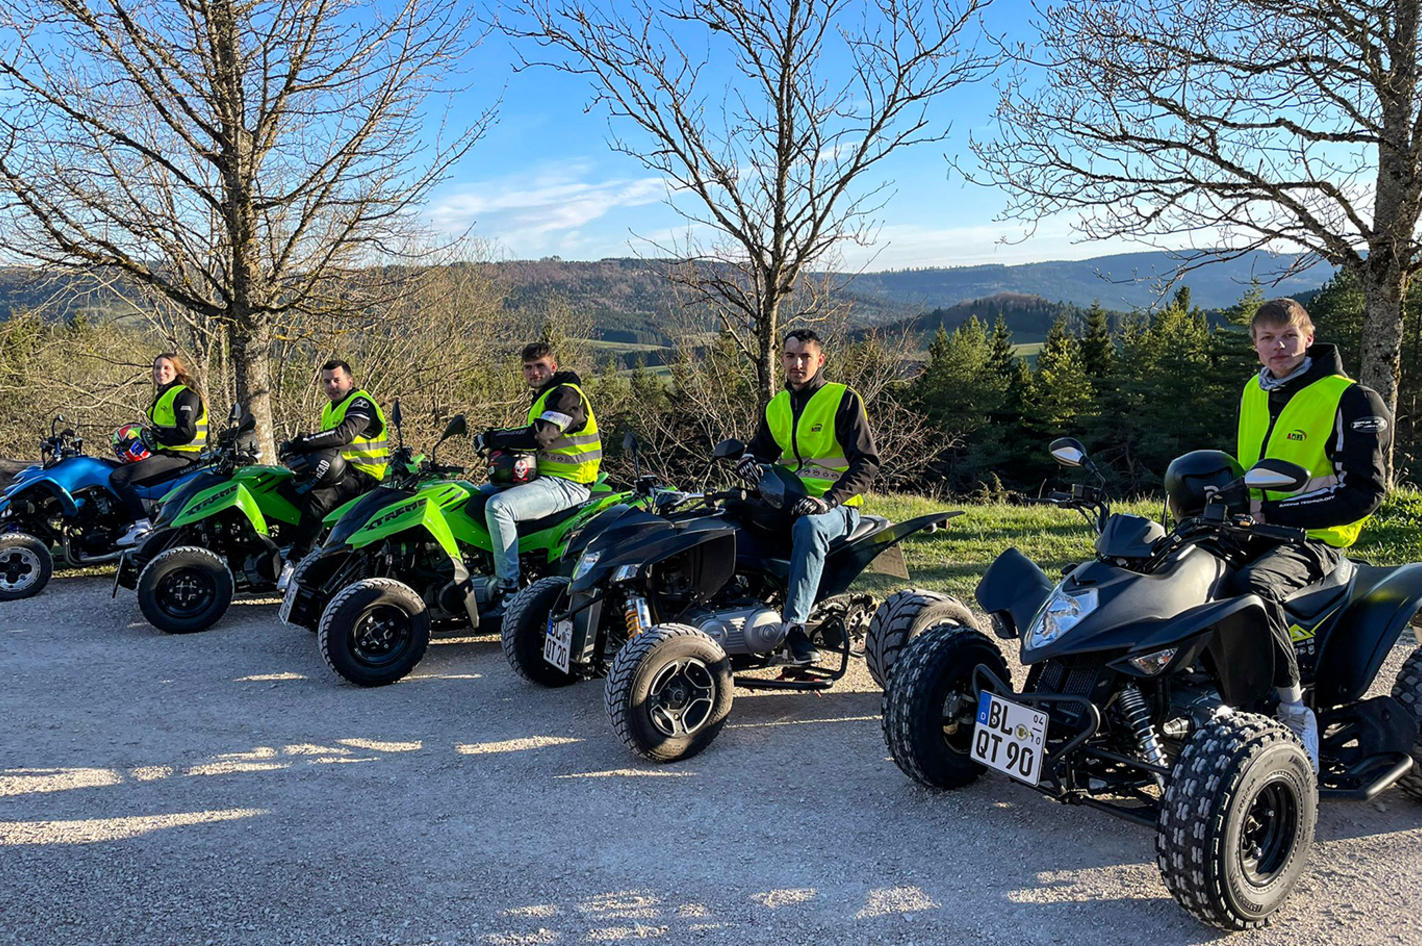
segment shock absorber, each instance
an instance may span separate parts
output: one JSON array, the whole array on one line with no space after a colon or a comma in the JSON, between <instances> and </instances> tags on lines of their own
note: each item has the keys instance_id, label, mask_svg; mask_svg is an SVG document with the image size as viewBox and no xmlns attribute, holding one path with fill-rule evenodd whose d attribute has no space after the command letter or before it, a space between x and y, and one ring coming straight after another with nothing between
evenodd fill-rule
<instances>
[{"instance_id":1,"label":"shock absorber","mask_svg":"<svg viewBox=\"0 0 1422 946\"><path fill-rule=\"evenodd\" d=\"M1117 708L1122 718L1135 735L1141 752L1147 761L1162 768L1167 767L1167 762L1163 748L1151 722L1149 709L1144 697L1134 684L1126 684L1120 692L1117 701ZM1155 780L1160 787L1164 789L1164 777L1155 774Z\"/></svg>"},{"instance_id":2,"label":"shock absorber","mask_svg":"<svg viewBox=\"0 0 1422 946\"><path fill-rule=\"evenodd\" d=\"M652 625L649 608L645 598L638 596L629 596L624 607L624 619L629 640L648 628Z\"/></svg>"}]
</instances>

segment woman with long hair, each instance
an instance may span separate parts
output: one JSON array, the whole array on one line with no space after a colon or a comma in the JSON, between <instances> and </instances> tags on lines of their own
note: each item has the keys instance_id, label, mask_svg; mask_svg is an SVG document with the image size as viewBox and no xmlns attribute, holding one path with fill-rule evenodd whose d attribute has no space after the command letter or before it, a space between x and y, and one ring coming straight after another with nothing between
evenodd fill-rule
<instances>
[{"instance_id":1,"label":"woman with long hair","mask_svg":"<svg viewBox=\"0 0 1422 946\"><path fill-rule=\"evenodd\" d=\"M110 485L122 502L133 525L115 543L120 547L133 545L152 528L146 509L135 487L168 477L197 461L207 442L208 430L207 410L195 381L176 352L158 354L153 363L152 376L156 391L154 399L147 411L140 440L114 443L120 458L128 461L110 475Z\"/></svg>"}]
</instances>

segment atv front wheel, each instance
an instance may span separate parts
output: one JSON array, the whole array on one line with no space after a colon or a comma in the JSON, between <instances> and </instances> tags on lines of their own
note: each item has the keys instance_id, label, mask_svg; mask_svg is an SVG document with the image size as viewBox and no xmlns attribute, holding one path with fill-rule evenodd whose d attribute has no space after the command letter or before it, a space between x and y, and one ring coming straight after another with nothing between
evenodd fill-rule
<instances>
[{"instance_id":1,"label":"atv front wheel","mask_svg":"<svg viewBox=\"0 0 1422 946\"><path fill-rule=\"evenodd\" d=\"M53 560L51 550L45 542L30 534L19 532L0 534L0 601L20 600L38 594L50 581L53 571Z\"/></svg>"},{"instance_id":2,"label":"atv front wheel","mask_svg":"<svg viewBox=\"0 0 1422 946\"><path fill-rule=\"evenodd\" d=\"M1236 713L1214 719L1188 739L1175 765L1159 808L1156 844L1158 867L1167 889L1186 910L1205 923L1225 930L1242 930L1266 925L1289 895L1304 868L1313 841L1318 799L1316 778L1302 744L1281 724L1259 714Z\"/></svg>"},{"instance_id":3,"label":"atv front wheel","mask_svg":"<svg viewBox=\"0 0 1422 946\"><path fill-rule=\"evenodd\" d=\"M424 600L410 587L391 578L368 578L351 584L334 597L323 613L318 630L318 647L331 670L345 680L364 687L374 687L394 683L408 674L423 657L430 639L430 618Z\"/></svg>"},{"instance_id":4,"label":"atv front wheel","mask_svg":"<svg viewBox=\"0 0 1422 946\"><path fill-rule=\"evenodd\" d=\"M887 685L891 669L903 649L924 630L943 621L950 621L962 627L975 629L979 627L973 613L958 600L943 594L919 589L906 589L891 594L876 610L870 622L865 643L866 665L872 679L882 688Z\"/></svg>"},{"instance_id":5,"label":"atv front wheel","mask_svg":"<svg viewBox=\"0 0 1422 946\"><path fill-rule=\"evenodd\" d=\"M975 668L982 663L1002 680L1010 680L1005 660L996 643L975 629L954 623L941 623L924 631L903 651L882 697L882 730L892 758L905 774L931 788L953 789L968 785L984 771L984 767L970 758L977 703L973 685Z\"/></svg>"},{"instance_id":6,"label":"atv front wheel","mask_svg":"<svg viewBox=\"0 0 1422 946\"><path fill-rule=\"evenodd\" d=\"M614 730L624 745L642 758L656 762L668 762L688 758L701 752L717 737L731 710L734 686L729 659L717 642L695 627L677 624L662 624L639 633L620 649L613 661L606 681L605 705Z\"/></svg>"},{"instance_id":7,"label":"atv front wheel","mask_svg":"<svg viewBox=\"0 0 1422 946\"><path fill-rule=\"evenodd\" d=\"M548 631L549 616L563 601L571 579L561 576L549 576L541 579L519 591L507 604L501 628L502 649L510 666L523 679L545 687L554 688L568 685L576 681L576 677L563 671L543 659L544 644Z\"/></svg>"},{"instance_id":8,"label":"atv front wheel","mask_svg":"<svg viewBox=\"0 0 1422 946\"><path fill-rule=\"evenodd\" d=\"M234 580L225 558L208 549L194 546L180 546L162 551L146 564L139 576L136 592L140 610L151 625L166 633L177 634L204 631L217 622L230 606L234 591Z\"/></svg>"},{"instance_id":9,"label":"atv front wheel","mask_svg":"<svg viewBox=\"0 0 1422 946\"><path fill-rule=\"evenodd\" d=\"M1419 736L1411 750L1413 766L1396 784L1406 794L1416 799L1422 799L1422 647L1418 647L1403 663L1392 689L1391 694L1408 712L1419 728Z\"/></svg>"}]
</instances>

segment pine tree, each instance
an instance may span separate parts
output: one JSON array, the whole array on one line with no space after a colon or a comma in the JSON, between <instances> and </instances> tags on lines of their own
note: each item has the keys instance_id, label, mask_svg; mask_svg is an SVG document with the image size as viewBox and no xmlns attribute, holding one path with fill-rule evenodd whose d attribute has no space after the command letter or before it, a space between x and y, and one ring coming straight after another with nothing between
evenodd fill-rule
<instances>
[{"instance_id":1,"label":"pine tree","mask_svg":"<svg viewBox=\"0 0 1422 946\"><path fill-rule=\"evenodd\" d=\"M1093 413L1094 391L1082 360L1079 343L1069 331L1066 316L1059 316L1049 331L1037 361L1026 413L1030 424L1043 434L1079 430L1081 419Z\"/></svg>"},{"instance_id":2,"label":"pine tree","mask_svg":"<svg viewBox=\"0 0 1422 946\"><path fill-rule=\"evenodd\" d=\"M1003 380L1004 386L1010 383L1016 372L1016 364L1018 360L1012 340L1012 333L1007 324L1004 314L1000 311L996 318L989 342L990 347L989 362L992 371Z\"/></svg>"},{"instance_id":3,"label":"pine tree","mask_svg":"<svg viewBox=\"0 0 1422 946\"><path fill-rule=\"evenodd\" d=\"M1115 344L1112 337L1108 315L1097 299L1087 312L1084 330L1080 343L1082 358L1086 372L1092 378L1099 381L1108 377L1111 373L1116 354Z\"/></svg>"}]
</instances>

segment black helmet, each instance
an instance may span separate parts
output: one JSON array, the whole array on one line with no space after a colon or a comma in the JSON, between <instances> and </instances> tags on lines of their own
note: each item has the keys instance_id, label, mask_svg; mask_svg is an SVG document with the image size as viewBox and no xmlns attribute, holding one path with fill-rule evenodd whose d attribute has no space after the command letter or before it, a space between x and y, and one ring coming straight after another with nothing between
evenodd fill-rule
<instances>
[{"instance_id":1,"label":"black helmet","mask_svg":"<svg viewBox=\"0 0 1422 946\"><path fill-rule=\"evenodd\" d=\"M527 483L538 476L536 454L495 449L488 452L488 478L491 483L501 485L516 485Z\"/></svg>"},{"instance_id":2,"label":"black helmet","mask_svg":"<svg viewBox=\"0 0 1422 946\"><path fill-rule=\"evenodd\" d=\"M331 486L340 481L346 471L346 460L342 457L340 448L328 448L322 450L293 454L284 458L284 463L308 489Z\"/></svg>"},{"instance_id":3,"label":"black helmet","mask_svg":"<svg viewBox=\"0 0 1422 946\"><path fill-rule=\"evenodd\" d=\"M1213 450L1197 450L1178 457L1170 463L1163 479L1171 512L1178 519L1198 515L1204 510L1208 493L1223 488L1243 475L1243 468L1236 459L1223 451Z\"/></svg>"}]
</instances>

